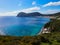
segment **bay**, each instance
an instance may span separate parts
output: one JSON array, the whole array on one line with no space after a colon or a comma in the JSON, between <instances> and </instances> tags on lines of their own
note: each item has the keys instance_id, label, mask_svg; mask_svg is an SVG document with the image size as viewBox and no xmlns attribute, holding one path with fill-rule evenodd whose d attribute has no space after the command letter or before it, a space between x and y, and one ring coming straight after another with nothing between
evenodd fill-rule
<instances>
[{"instance_id":1,"label":"bay","mask_svg":"<svg viewBox=\"0 0 60 45\"><path fill-rule=\"evenodd\" d=\"M15 36L34 36L38 34L38 32L40 32L42 28L42 26L43 28L45 24L50 21L50 19L45 17L21 17L9 16L4 16L0 17L0 35L4 35Z\"/></svg>"}]
</instances>

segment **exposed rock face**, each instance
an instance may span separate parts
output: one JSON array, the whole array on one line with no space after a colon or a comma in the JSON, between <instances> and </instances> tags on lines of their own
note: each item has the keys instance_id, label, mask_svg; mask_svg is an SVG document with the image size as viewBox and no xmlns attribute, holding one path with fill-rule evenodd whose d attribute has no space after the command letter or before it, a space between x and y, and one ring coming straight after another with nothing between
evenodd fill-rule
<instances>
[{"instance_id":1,"label":"exposed rock face","mask_svg":"<svg viewBox=\"0 0 60 45\"><path fill-rule=\"evenodd\" d=\"M38 12L28 13L21 12L16 16L19 17L31 17L40 16L43 15Z\"/></svg>"}]
</instances>

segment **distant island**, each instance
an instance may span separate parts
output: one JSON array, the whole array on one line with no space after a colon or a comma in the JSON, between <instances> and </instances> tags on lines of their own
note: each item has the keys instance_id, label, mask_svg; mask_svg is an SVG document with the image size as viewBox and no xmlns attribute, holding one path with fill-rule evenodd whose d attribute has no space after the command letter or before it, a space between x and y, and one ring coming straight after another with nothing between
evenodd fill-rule
<instances>
[{"instance_id":1,"label":"distant island","mask_svg":"<svg viewBox=\"0 0 60 45\"><path fill-rule=\"evenodd\" d=\"M49 17L54 16L52 17L56 16L60 16L60 12L52 14L42 14L38 12L34 12L30 13L21 12L17 14L17 17L32 17L43 16L51 16Z\"/></svg>"},{"instance_id":2,"label":"distant island","mask_svg":"<svg viewBox=\"0 0 60 45\"><path fill-rule=\"evenodd\" d=\"M39 13L39 12L27 13L21 12L16 16L19 17L34 17L44 15Z\"/></svg>"}]
</instances>

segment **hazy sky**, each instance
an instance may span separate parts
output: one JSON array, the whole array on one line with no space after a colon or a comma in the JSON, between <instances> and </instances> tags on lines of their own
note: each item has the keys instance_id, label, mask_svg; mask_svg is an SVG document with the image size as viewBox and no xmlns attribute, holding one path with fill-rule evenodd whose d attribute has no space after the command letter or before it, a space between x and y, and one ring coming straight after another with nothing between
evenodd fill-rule
<instances>
[{"instance_id":1,"label":"hazy sky","mask_svg":"<svg viewBox=\"0 0 60 45\"><path fill-rule=\"evenodd\" d=\"M38 12L47 14L48 13L53 13L60 12L60 0L0 0L0 16L15 16L20 12L27 12L25 13L36 12L37 11Z\"/></svg>"}]
</instances>

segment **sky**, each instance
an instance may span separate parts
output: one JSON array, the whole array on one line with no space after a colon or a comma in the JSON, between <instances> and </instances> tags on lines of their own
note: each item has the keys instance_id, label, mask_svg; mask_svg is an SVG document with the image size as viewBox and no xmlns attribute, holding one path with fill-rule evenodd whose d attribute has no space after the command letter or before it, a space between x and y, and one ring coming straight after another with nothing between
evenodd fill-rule
<instances>
[{"instance_id":1,"label":"sky","mask_svg":"<svg viewBox=\"0 0 60 45\"><path fill-rule=\"evenodd\" d=\"M35 12L39 12L43 14L50 14L60 12L60 0L0 0L0 16L15 16L20 12L24 12L28 13Z\"/></svg>"}]
</instances>

